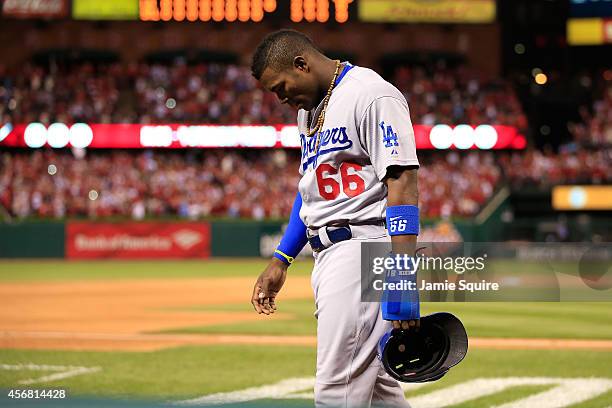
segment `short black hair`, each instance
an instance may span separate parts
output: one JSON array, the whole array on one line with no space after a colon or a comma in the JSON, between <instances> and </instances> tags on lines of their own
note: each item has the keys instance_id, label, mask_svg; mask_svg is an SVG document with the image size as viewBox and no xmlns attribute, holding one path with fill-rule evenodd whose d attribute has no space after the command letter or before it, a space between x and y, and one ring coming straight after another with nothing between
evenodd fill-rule
<instances>
[{"instance_id":1,"label":"short black hair","mask_svg":"<svg viewBox=\"0 0 612 408\"><path fill-rule=\"evenodd\" d=\"M251 71L254 77L259 80L266 68L271 67L275 69L280 70L290 67L293 63L294 58L309 49L318 50L312 41L307 35L295 30L284 29L269 34L260 42L256 49L252 59Z\"/></svg>"}]
</instances>

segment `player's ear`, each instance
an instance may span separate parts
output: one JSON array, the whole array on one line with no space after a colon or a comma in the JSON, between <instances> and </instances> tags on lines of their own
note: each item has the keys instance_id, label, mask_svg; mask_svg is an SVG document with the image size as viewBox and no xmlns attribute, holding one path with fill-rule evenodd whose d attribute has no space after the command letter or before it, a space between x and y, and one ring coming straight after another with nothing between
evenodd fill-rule
<instances>
[{"instance_id":1,"label":"player's ear","mask_svg":"<svg viewBox=\"0 0 612 408\"><path fill-rule=\"evenodd\" d=\"M309 68L308 64L306 60L303 56L296 56L293 61L293 64L294 68L304 72L309 72Z\"/></svg>"}]
</instances>

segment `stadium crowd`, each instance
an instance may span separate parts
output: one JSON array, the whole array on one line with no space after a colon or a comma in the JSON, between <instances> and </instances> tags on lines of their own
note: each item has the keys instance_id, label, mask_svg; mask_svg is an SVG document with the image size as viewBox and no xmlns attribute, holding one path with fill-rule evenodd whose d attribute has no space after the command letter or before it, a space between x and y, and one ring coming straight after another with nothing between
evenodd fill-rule
<instances>
[{"instance_id":1,"label":"stadium crowd","mask_svg":"<svg viewBox=\"0 0 612 408\"><path fill-rule=\"evenodd\" d=\"M0 163L0 203L12 216L53 218L129 216L136 219L152 216L175 216L193 218L209 216L255 218L282 218L289 214L297 188L298 178L299 155L297 151L242 151L212 150L200 155L192 153L158 153L150 151L131 153L117 151L89 153L86 158L80 159L67 151L39 150L26 153L2 153ZM452 152L447 154L432 156L423 160L425 165L419 173L421 208L424 216L473 216L492 194L500 177L500 171L491 154L471 153L464 155Z\"/></svg>"},{"instance_id":2,"label":"stadium crowd","mask_svg":"<svg viewBox=\"0 0 612 408\"><path fill-rule=\"evenodd\" d=\"M464 124L480 125L478 124L507 125L516 126L522 133L526 131L528 122L514 89L510 83L499 78L489 78L482 74L477 74L465 66L461 65L451 68L440 62L427 67L417 65L409 66L397 66L392 82L404 93L410 107L412 121L416 124L433 125L442 123L451 125Z\"/></svg>"},{"instance_id":3,"label":"stadium crowd","mask_svg":"<svg viewBox=\"0 0 612 408\"><path fill-rule=\"evenodd\" d=\"M515 188L526 186L546 187L559 184L612 184L612 149L589 150L581 149L575 151L563 150L557 153L549 149L543 151L531 150L499 155L498 162L502 168L508 182Z\"/></svg>"},{"instance_id":4,"label":"stadium crowd","mask_svg":"<svg viewBox=\"0 0 612 408\"><path fill-rule=\"evenodd\" d=\"M590 75L584 75L581 81L587 84L593 84L592 89L596 95L592 102L591 106L584 105L579 108L580 121L576 122L571 122L568 124L569 130L573 137L577 145L594 147L603 146L612 146L612 69L608 69L601 74Z\"/></svg>"},{"instance_id":5,"label":"stadium crowd","mask_svg":"<svg viewBox=\"0 0 612 408\"><path fill-rule=\"evenodd\" d=\"M44 123L56 122L125 123L291 123L295 122L295 113L291 108L279 104L275 95L261 89L246 66L211 63L188 64L179 59L170 64L126 63L80 63L63 66L27 64L14 73L0 72L0 106L4 107L0 122L27 123L36 121ZM405 66L397 68L392 81L406 96L410 105L413 123L432 125L436 123L458 124L462 123L479 124L483 123L513 125L524 131L527 121L511 84L499 79L490 79L473 73L463 66L449 68L440 63L431 67Z\"/></svg>"},{"instance_id":6,"label":"stadium crowd","mask_svg":"<svg viewBox=\"0 0 612 408\"><path fill-rule=\"evenodd\" d=\"M197 218L209 216L253 218L283 218L289 214L297 188L299 155L295 150L254 151L210 150L203 152L127 152L117 151L91 152L84 158L79 158L68 151L38 150L34 152L5 152L0 155L0 203L12 216L53 218L76 217L100 218L117 216L138 219L163 216ZM469 217L475 215L488 200L501 183L507 180L513 187L542 186L563 183L612 183L612 174L609 170L612 159L612 151L584 151L558 154L531 150L517 153L470 152L422 153L419 174L419 204L424 217Z\"/></svg>"},{"instance_id":7,"label":"stadium crowd","mask_svg":"<svg viewBox=\"0 0 612 408\"><path fill-rule=\"evenodd\" d=\"M195 218L210 216L255 218L282 218L289 214L297 186L299 155L295 150L256 151L214 150L184 152L122 151L88 152L84 159L66 150L40 150L33 152L0 152L0 207L14 217L131 217L135 219L164 216ZM59 122L122 123L293 123L296 115L290 108L279 104L274 95L259 88L247 67L212 63L191 65L178 60L170 64L81 63L64 66L25 64L18 73L9 73L0 65L0 123ZM612 153L610 149L586 150L580 147L607 144L612 140L612 88L609 80L591 108L581 110L583 122L571 124L570 129L578 143L557 153L547 150L530 150L514 153L469 152L425 153L419 157L423 165L419 172L420 208L425 217L469 217L475 215L503 181L516 187L549 185L563 183L612 183ZM405 94L409 102L413 123L434 124L484 123L513 125L525 132L527 121L512 86L506 82L475 75L463 66L452 68L440 63L429 67L403 66L396 67L393 81Z\"/></svg>"},{"instance_id":8,"label":"stadium crowd","mask_svg":"<svg viewBox=\"0 0 612 408\"><path fill-rule=\"evenodd\" d=\"M132 64L110 63L104 64L82 63L58 67L51 64L47 66L27 64L12 75L0 68L0 122L27 123L36 121L44 123L56 122L69 123L79 122L102 123L221 123L229 124L250 123L291 123L295 121L295 114L288 106L280 105L273 94L262 90L251 75L249 67L211 63L190 65L179 60L172 64Z\"/></svg>"},{"instance_id":9,"label":"stadium crowd","mask_svg":"<svg viewBox=\"0 0 612 408\"><path fill-rule=\"evenodd\" d=\"M297 185L297 155L287 155L284 151L268 152L262 155L255 154L252 160L233 151L215 151L198 158L189 154L169 153L158 154L148 151L135 154L117 151L90 154L86 159L79 159L68 152L39 151L26 154L3 154L0 175L0 201L16 217L36 216L57 218L68 217L91 217L130 216L138 220L148 216L176 216L194 218L211 215L248 218L285 217L290 211ZM268 181L287 165L296 170L293 174L289 172L283 177L276 177L274 184Z\"/></svg>"}]
</instances>

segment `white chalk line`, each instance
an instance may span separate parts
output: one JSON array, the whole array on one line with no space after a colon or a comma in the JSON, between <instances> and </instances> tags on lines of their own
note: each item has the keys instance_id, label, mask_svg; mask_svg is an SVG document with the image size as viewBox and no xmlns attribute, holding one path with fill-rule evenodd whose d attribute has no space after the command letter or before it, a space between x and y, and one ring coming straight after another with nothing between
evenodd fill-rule
<instances>
[{"instance_id":1,"label":"white chalk line","mask_svg":"<svg viewBox=\"0 0 612 408\"><path fill-rule=\"evenodd\" d=\"M314 400L314 390L312 389L308 392L292 393L286 395L274 399L297 399ZM428 385L427 383L414 383L410 384L408 383L400 383L401 387L405 393L411 391L421 388ZM312 387L309 387L314 389L314 377L309 381L312 381ZM266 398L271 398L270 396Z\"/></svg>"},{"instance_id":2,"label":"white chalk line","mask_svg":"<svg viewBox=\"0 0 612 408\"><path fill-rule=\"evenodd\" d=\"M566 378L544 377L508 377L506 378L480 378L454 385L422 395L412 397L408 400L413 408L442 408L463 403L480 398L497 394L518 386L531 385L549 385L554 387L493 408L562 408L592 399L612 389L612 379L602 378ZM249 388L239 391L213 394L174 403L185 406L210 405L219 405L252 401L262 399L313 399L314 377L304 377L284 380L274 384ZM400 384L405 392L416 390L430 384L424 383L416 384Z\"/></svg>"},{"instance_id":3,"label":"white chalk line","mask_svg":"<svg viewBox=\"0 0 612 408\"><path fill-rule=\"evenodd\" d=\"M494 408L529 408L533 407L550 408L558 408L565 407L595 398L612 388L612 380L600 378L578 378L574 379L565 379L561 382L553 381L557 386L548 390L514 402L501 405Z\"/></svg>"},{"instance_id":4,"label":"white chalk line","mask_svg":"<svg viewBox=\"0 0 612 408\"><path fill-rule=\"evenodd\" d=\"M0 370L17 371L31 370L34 371L55 371L56 373L36 378L32 378L18 381L18 384L23 385L29 385L39 383L55 381L81 375L93 373L101 371L101 367L66 366L60 365L49 365L29 363L23 364L0 364Z\"/></svg>"},{"instance_id":5,"label":"white chalk line","mask_svg":"<svg viewBox=\"0 0 612 408\"><path fill-rule=\"evenodd\" d=\"M193 399L177 402L178 405L218 405L229 403L235 403L251 401L259 399L266 399L278 397L282 399L293 393L314 388L314 377L305 377L303 378L293 378L281 381L275 384L249 388L239 391L232 392L211 394Z\"/></svg>"},{"instance_id":6,"label":"white chalk line","mask_svg":"<svg viewBox=\"0 0 612 408\"><path fill-rule=\"evenodd\" d=\"M612 380L603 378L564 378L542 377L509 377L505 378L481 378L458 384L420 396L409 399L414 408L440 408L455 405L479 398L493 395L517 386L534 385L555 385L552 389L536 393L530 396L501 405L495 408L558 408L565 407L594 398L612 388Z\"/></svg>"}]
</instances>

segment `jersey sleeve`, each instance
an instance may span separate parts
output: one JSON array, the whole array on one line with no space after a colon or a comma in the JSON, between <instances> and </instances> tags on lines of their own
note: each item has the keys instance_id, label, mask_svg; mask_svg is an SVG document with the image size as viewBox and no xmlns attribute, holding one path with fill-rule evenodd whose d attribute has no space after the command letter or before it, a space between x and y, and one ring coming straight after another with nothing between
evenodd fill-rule
<instances>
[{"instance_id":1,"label":"jersey sleeve","mask_svg":"<svg viewBox=\"0 0 612 408\"><path fill-rule=\"evenodd\" d=\"M300 134L301 149L300 150L302 157L303 159L303 154L305 146L304 147L305 140L306 139L302 137L302 134ZM303 160L300 160L299 165L298 171L301 177L302 176L304 175Z\"/></svg>"},{"instance_id":2,"label":"jersey sleeve","mask_svg":"<svg viewBox=\"0 0 612 408\"><path fill-rule=\"evenodd\" d=\"M406 101L393 96L384 96L374 100L366 109L359 125L359 135L362 143L369 155L377 176L381 180L386 176L387 168L394 165L407 166L419 166L416 151L415 138L408 107Z\"/></svg>"},{"instance_id":3,"label":"jersey sleeve","mask_svg":"<svg viewBox=\"0 0 612 408\"><path fill-rule=\"evenodd\" d=\"M304 156L304 152L306 140L305 136L304 136L307 132L307 113L304 109L300 109L297 114L297 124L298 132L300 140L301 152L303 158ZM302 161L301 159L298 171L300 175L304 176L304 171Z\"/></svg>"}]
</instances>

